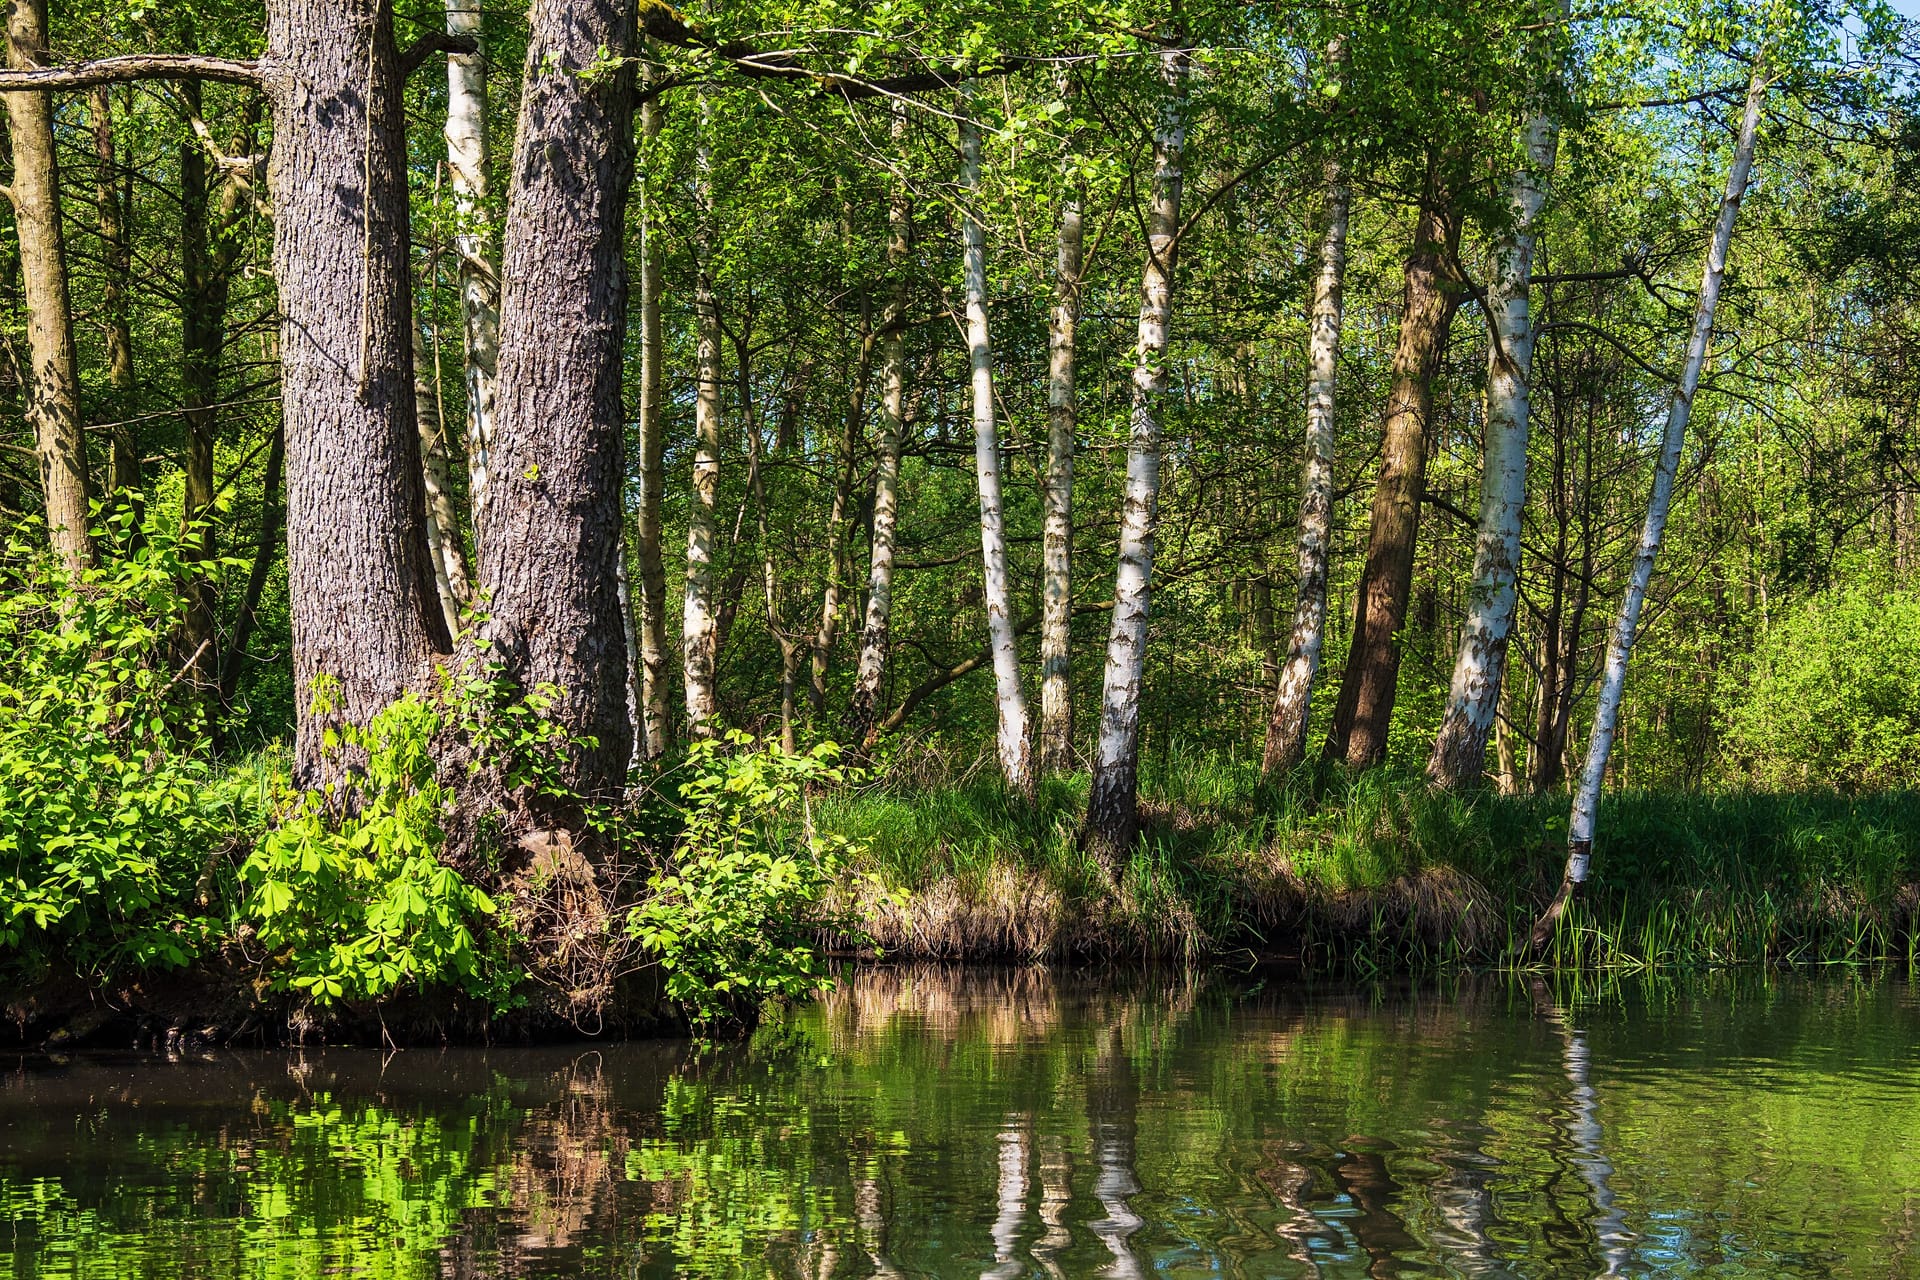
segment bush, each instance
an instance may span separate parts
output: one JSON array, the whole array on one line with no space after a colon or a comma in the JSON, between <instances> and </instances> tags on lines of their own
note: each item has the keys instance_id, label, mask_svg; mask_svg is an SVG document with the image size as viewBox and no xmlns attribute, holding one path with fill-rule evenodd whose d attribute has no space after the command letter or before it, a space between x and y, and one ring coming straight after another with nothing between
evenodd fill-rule
<instances>
[{"instance_id":1,"label":"bush","mask_svg":"<svg viewBox=\"0 0 1920 1280\"><path fill-rule=\"evenodd\" d=\"M1830 787L1851 793L1912 787L1920 783L1920 594L1854 592L1816 596L1783 619L1764 639L1755 654L1752 679L1727 716L1728 753L1736 774L1755 786L1784 789Z\"/></svg>"},{"instance_id":2,"label":"bush","mask_svg":"<svg viewBox=\"0 0 1920 1280\"><path fill-rule=\"evenodd\" d=\"M19 528L0 556L0 712L0 955L39 969L59 958L97 977L125 968L176 967L188 964L221 926L215 912L218 853L239 824L236 789L224 786L212 766L200 693L181 679L171 641L185 613L185 586L214 567L181 556L181 534L156 522L141 530L122 512L100 527L101 565L75 574L48 552L31 524Z\"/></svg>"}]
</instances>

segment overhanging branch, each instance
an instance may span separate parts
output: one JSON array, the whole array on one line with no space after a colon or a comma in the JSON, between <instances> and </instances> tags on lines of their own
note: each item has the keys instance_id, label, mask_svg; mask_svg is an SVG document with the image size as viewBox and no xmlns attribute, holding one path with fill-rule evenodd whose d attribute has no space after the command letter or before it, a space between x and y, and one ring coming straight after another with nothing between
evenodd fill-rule
<instances>
[{"instance_id":1,"label":"overhanging branch","mask_svg":"<svg viewBox=\"0 0 1920 1280\"><path fill-rule=\"evenodd\" d=\"M257 62L188 54L144 53L115 56L81 63L42 68L0 70L0 92L52 91L88 88L98 85L148 79L198 79L254 86L262 82Z\"/></svg>"}]
</instances>

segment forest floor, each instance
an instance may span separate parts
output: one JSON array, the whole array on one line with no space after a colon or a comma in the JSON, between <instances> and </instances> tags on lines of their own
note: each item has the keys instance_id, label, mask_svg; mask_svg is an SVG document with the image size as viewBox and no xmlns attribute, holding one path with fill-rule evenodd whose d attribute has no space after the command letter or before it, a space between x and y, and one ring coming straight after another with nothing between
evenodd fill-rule
<instances>
[{"instance_id":1,"label":"forest floor","mask_svg":"<svg viewBox=\"0 0 1920 1280\"><path fill-rule=\"evenodd\" d=\"M1916 959L1916 908L1920 906L1920 793L1618 793L1604 798L1589 887L1548 949L1535 954L1525 946L1533 922L1558 886L1564 864L1568 797L1436 794L1420 776L1388 771L1262 786L1257 761L1181 752L1153 760L1142 780L1143 839L1116 888L1075 842L1088 788L1085 774L1048 780L1032 803L1011 795L988 766L954 777L896 777L828 799L815 811L821 829L849 837L857 851L841 895L888 955L981 959L1117 957L1288 959L1369 969L1459 966L1620 968Z\"/></svg>"}]
</instances>

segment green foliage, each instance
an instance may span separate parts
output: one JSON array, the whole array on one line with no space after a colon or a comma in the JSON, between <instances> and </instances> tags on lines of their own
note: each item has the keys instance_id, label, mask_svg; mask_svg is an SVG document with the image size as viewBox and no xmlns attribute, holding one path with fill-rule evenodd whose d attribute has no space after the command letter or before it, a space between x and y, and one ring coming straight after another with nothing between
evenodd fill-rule
<instances>
[{"instance_id":1,"label":"green foliage","mask_svg":"<svg viewBox=\"0 0 1920 1280\"><path fill-rule=\"evenodd\" d=\"M274 952L275 983L305 992L317 1003L380 998L404 986L423 988L445 983L501 1006L509 999L514 979L493 900L440 860L443 816L454 803L453 793L436 778L430 746L441 725L440 708L411 693L378 714L364 731L347 726L328 745L364 755L365 763L351 784L333 784L295 796L280 823L260 841L242 867L247 913L255 923L260 941Z\"/></svg>"},{"instance_id":2,"label":"green foliage","mask_svg":"<svg viewBox=\"0 0 1920 1280\"><path fill-rule=\"evenodd\" d=\"M1753 662L1753 675L1727 717L1729 752L1735 771L1756 786L1785 789L1831 786L1849 793L1920 786L1920 594L1855 590L1813 597L1776 624L1762 641Z\"/></svg>"},{"instance_id":3,"label":"green foliage","mask_svg":"<svg viewBox=\"0 0 1920 1280\"><path fill-rule=\"evenodd\" d=\"M630 914L629 928L666 971L666 992L702 1027L770 999L805 997L828 982L821 936L849 926L826 909L827 893L855 848L845 837L818 832L811 821L809 788L847 782L856 772L840 762L839 746L826 741L801 754L790 754L771 744L757 748L751 736L736 729L721 740L696 741L688 754L692 777L679 787L684 823L667 866L648 878L649 897Z\"/></svg>"},{"instance_id":4,"label":"green foliage","mask_svg":"<svg viewBox=\"0 0 1920 1280\"><path fill-rule=\"evenodd\" d=\"M222 844L239 819L207 752L205 716L170 641L185 611L184 587L210 568L183 555L183 537L154 520L141 530L124 510L99 528L100 565L74 574L41 548L43 535L24 525L0 554L0 574L10 581L0 597L0 959L20 959L35 967L63 954L78 970L98 976L123 968L176 967L189 963L220 926L208 908Z\"/></svg>"}]
</instances>

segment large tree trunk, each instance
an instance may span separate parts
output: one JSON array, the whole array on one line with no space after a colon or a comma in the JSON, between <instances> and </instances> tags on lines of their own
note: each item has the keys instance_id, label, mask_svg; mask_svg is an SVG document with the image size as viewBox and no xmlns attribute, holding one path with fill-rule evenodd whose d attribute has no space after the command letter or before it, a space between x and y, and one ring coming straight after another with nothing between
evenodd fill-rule
<instances>
[{"instance_id":1,"label":"large tree trunk","mask_svg":"<svg viewBox=\"0 0 1920 1280\"><path fill-rule=\"evenodd\" d=\"M289 572L297 707L296 778L305 785L323 780L322 732L333 716L360 724L427 676L435 655L449 644L436 599L424 529L424 507L412 381L412 326L404 124L390 7L346 0L270 0L261 75L271 97L275 135L269 179L275 210L274 265L281 307L282 397L287 440ZM331 711L316 713L314 695Z\"/></svg>"},{"instance_id":2,"label":"large tree trunk","mask_svg":"<svg viewBox=\"0 0 1920 1280\"><path fill-rule=\"evenodd\" d=\"M1186 55L1172 50L1160 55L1165 95L1154 137L1155 172L1148 216L1148 243L1141 288L1124 506L1121 514L1113 615L1107 645L1101 705L1086 828L1089 849L1116 881L1138 831L1137 787L1140 698L1146 651L1160 471L1161 412L1168 381L1165 363L1181 205L1186 117Z\"/></svg>"},{"instance_id":3,"label":"large tree trunk","mask_svg":"<svg viewBox=\"0 0 1920 1280\"><path fill-rule=\"evenodd\" d=\"M620 383L625 325L624 213L632 175L633 74L630 66L588 77L600 58L633 51L633 9L619 0L536 0L532 15L503 259L499 376L481 574L499 650L524 685L553 684L561 691L548 714L577 738L590 740L570 766L570 784L588 797L618 797L631 753L631 723L627 713L624 626L617 585L623 545L624 415Z\"/></svg>"},{"instance_id":4,"label":"large tree trunk","mask_svg":"<svg viewBox=\"0 0 1920 1280\"><path fill-rule=\"evenodd\" d=\"M89 488L86 449L79 409L77 367L60 208L51 93L17 91L5 95L14 171L9 192L15 213L27 315L28 356L26 417L35 439L51 546L71 570L78 571L94 563L87 527ZM7 65L18 70L46 64L48 51L44 0L7 0Z\"/></svg>"},{"instance_id":5,"label":"large tree trunk","mask_svg":"<svg viewBox=\"0 0 1920 1280\"><path fill-rule=\"evenodd\" d=\"M1691 411L1713 335L1715 315L1739 207L1747 189L1769 78L1763 55L1753 66L1732 162L1708 250L1685 359L1678 384L1672 388L1669 411L1645 519L1638 540L1626 594L1610 638L1586 759L1568 823L1568 859L1560 891L1536 924L1531 938L1536 947L1543 945L1588 874L1598 801L1616 731L1627 669L1645 599L1663 538Z\"/></svg>"},{"instance_id":6,"label":"large tree trunk","mask_svg":"<svg viewBox=\"0 0 1920 1280\"><path fill-rule=\"evenodd\" d=\"M1027 792L1032 787L1028 711L1021 685L1017 642L1011 617L1000 456L987 305L985 229L978 212L981 156L981 135L973 114L971 85L964 96L959 131L962 154L962 186L970 205L964 216L963 245L966 327L971 377L971 403L980 512L985 604L996 686L998 756L1006 782L1016 791Z\"/></svg>"},{"instance_id":7,"label":"large tree trunk","mask_svg":"<svg viewBox=\"0 0 1920 1280\"><path fill-rule=\"evenodd\" d=\"M475 52L448 54L448 106L444 133L456 221L454 244L459 261L459 285L464 328L464 358L470 507L476 532L485 524L482 513L490 490L490 452L495 411L500 309L500 281L496 270L487 211L487 66L483 40L483 11L479 0L445 0L447 32L474 41Z\"/></svg>"},{"instance_id":8,"label":"large tree trunk","mask_svg":"<svg viewBox=\"0 0 1920 1280\"><path fill-rule=\"evenodd\" d=\"M693 465L693 502L689 511L682 640L687 732L698 738L716 733L718 712L716 678L718 632L713 585L717 493L721 439L720 402L720 348L722 333L713 277L713 199L709 134L712 129L710 105L701 99L701 139L696 156L698 262L696 266L696 453Z\"/></svg>"},{"instance_id":9,"label":"large tree trunk","mask_svg":"<svg viewBox=\"0 0 1920 1280\"><path fill-rule=\"evenodd\" d=\"M123 209L117 181L118 167L110 85L96 85L89 95L89 116L98 171L96 177L96 199L103 268L102 298L109 385L113 389L111 445L107 492L116 495L137 491L141 485L140 460L128 419L132 415L137 388L132 349L129 290L131 270L129 208Z\"/></svg>"},{"instance_id":10,"label":"large tree trunk","mask_svg":"<svg viewBox=\"0 0 1920 1280\"><path fill-rule=\"evenodd\" d=\"M1426 769L1430 780L1444 789L1477 783L1483 773L1487 739L1496 717L1517 604L1517 577L1526 486L1534 330L1530 315L1530 274L1539 217L1557 152L1558 125L1550 99L1560 77L1556 65L1540 88L1527 129L1525 157L1513 176L1509 194L1512 222L1495 251L1496 275L1486 297L1490 335L1483 472L1473 574L1446 710Z\"/></svg>"},{"instance_id":11,"label":"large tree trunk","mask_svg":"<svg viewBox=\"0 0 1920 1280\"><path fill-rule=\"evenodd\" d=\"M1400 660L1399 638L1409 599L1428 451L1433 384L1460 295L1447 273L1459 234L1459 220L1439 189L1437 165L1431 169L1404 276L1404 303L1384 424L1383 455L1372 502L1367 557L1357 592L1351 647L1324 752L1326 758L1362 768L1385 760Z\"/></svg>"},{"instance_id":12,"label":"large tree trunk","mask_svg":"<svg viewBox=\"0 0 1920 1280\"><path fill-rule=\"evenodd\" d=\"M1059 772L1071 768L1073 728L1071 692L1072 508L1077 419L1076 386L1076 333L1083 271L1083 212L1076 185L1063 203L1057 243L1054 304L1050 312L1048 339L1048 447L1044 494L1041 666L1042 673L1039 762L1042 772Z\"/></svg>"},{"instance_id":13,"label":"large tree trunk","mask_svg":"<svg viewBox=\"0 0 1920 1280\"><path fill-rule=\"evenodd\" d=\"M1304 759L1312 702L1324 645L1333 501L1336 431L1335 400L1344 293L1344 274L1351 191L1339 162L1328 162L1325 187L1325 227L1320 246L1320 264L1313 295L1306 409L1306 436L1297 553L1298 585L1288 653L1279 676L1263 754L1263 773L1271 779L1292 769Z\"/></svg>"},{"instance_id":14,"label":"large tree trunk","mask_svg":"<svg viewBox=\"0 0 1920 1280\"><path fill-rule=\"evenodd\" d=\"M911 286L906 272L911 240L911 200L905 185L898 185L890 200L888 262L894 276L893 293L881 324L882 404L876 443L876 464L868 592L861 651L848 716L849 736L856 744L868 745L872 737L888 659L902 433L905 407L905 326ZM893 134L896 140L904 139L905 108L895 107Z\"/></svg>"},{"instance_id":15,"label":"large tree trunk","mask_svg":"<svg viewBox=\"0 0 1920 1280\"><path fill-rule=\"evenodd\" d=\"M644 758L657 760L671 747L672 733L667 690L666 585L663 538L663 511L665 480L665 445L663 412L662 271L657 210L649 183L643 177L640 184L640 381L638 426L639 484L636 538L640 585L638 640L642 680L641 702ZM640 107L642 146L655 145L663 126L662 107L651 98Z\"/></svg>"}]
</instances>

